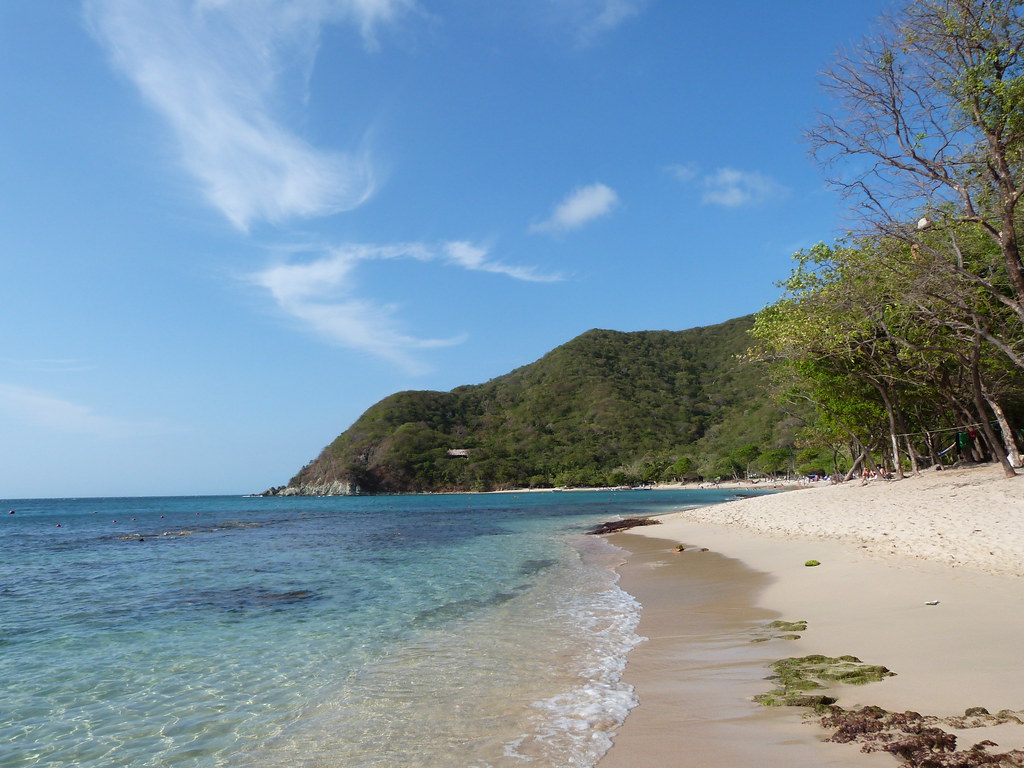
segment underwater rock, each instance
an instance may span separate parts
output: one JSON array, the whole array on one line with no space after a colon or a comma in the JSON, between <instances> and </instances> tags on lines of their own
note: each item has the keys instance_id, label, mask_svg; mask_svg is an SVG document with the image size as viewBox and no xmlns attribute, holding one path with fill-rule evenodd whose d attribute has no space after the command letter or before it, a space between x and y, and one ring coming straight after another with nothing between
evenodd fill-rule
<instances>
[{"instance_id":1,"label":"underwater rock","mask_svg":"<svg viewBox=\"0 0 1024 768\"><path fill-rule=\"evenodd\" d=\"M211 607L233 613L263 609L282 610L289 607L320 599L321 595L309 589L298 589L279 591L254 586L222 590L209 589L190 594L186 601L193 605Z\"/></svg>"},{"instance_id":2,"label":"underwater rock","mask_svg":"<svg viewBox=\"0 0 1024 768\"><path fill-rule=\"evenodd\" d=\"M310 590L292 590L284 592L260 592L255 595L255 599L267 601L288 602L295 602L312 599L316 594Z\"/></svg>"}]
</instances>

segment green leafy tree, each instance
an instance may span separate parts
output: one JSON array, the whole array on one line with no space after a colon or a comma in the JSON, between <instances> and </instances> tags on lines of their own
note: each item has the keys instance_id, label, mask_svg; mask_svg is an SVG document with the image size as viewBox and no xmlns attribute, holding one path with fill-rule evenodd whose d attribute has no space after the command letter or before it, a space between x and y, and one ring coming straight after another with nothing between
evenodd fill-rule
<instances>
[{"instance_id":1,"label":"green leafy tree","mask_svg":"<svg viewBox=\"0 0 1024 768\"><path fill-rule=\"evenodd\" d=\"M763 450L758 456L756 460L756 465L759 470L766 474L775 476L783 474L788 474L792 469L794 461L794 453L792 449L786 448Z\"/></svg>"},{"instance_id":2,"label":"green leafy tree","mask_svg":"<svg viewBox=\"0 0 1024 768\"><path fill-rule=\"evenodd\" d=\"M995 413L1007 445L1012 444L1010 421L1000 416L1000 398L1020 399L1020 374L1008 371L994 348L982 346L983 336L973 330L972 319L990 310L982 294L963 289L955 293L960 308L938 301L938 288L921 289L933 280L927 261L917 259L906 245L889 238L864 238L855 245L820 246L797 255L797 268L784 284L786 295L757 316L752 334L760 340L759 355L775 362L775 376L785 397L811 401L819 413L810 434L822 445L832 445L837 455L844 440L855 465L862 461L870 468L882 447L879 437L888 432L887 461L897 474L916 468L922 439L940 425L975 424L985 433L986 442L1008 475L1013 473L1006 448L989 424Z\"/></svg>"},{"instance_id":3,"label":"green leafy tree","mask_svg":"<svg viewBox=\"0 0 1024 768\"><path fill-rule=\"evenodd\" d=\"M736 469L734 474L741 474L745 476L749 476L754 466L754 464L761 452L761 448L755 444L751 443L742 446L730 452L729 459L732 464Z\"/></svg>"},{"instance_id":4,"label":"green leafy tree","mask_svg":"<svg viewBox=\"0 0 1024 768\"><path fill-rule=\"evenodd\" d=\"M696 464L691 457L684 456L679 458L666 470L664 479L669 480L681 480L685 479L695 471Z\"/></svg>"}]
</instances>

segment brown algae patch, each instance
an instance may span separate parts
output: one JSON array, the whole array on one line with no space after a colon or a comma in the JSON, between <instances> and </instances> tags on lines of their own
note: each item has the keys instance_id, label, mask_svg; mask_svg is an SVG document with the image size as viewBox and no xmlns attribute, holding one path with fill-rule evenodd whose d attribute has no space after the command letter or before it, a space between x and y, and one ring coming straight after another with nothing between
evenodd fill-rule
<instances>
[{"instance_id":1,"label":"brown algae patch","mask_svg":"<svg viewBox=\"0 0 1024 768\"><path fill-rule=\"evenodd\" d=\"M1010 723L1022 724L1021 712L1003 710L993 716L984 707L973 707L966 710L963 716L939 718L910 711L900 713L890 712L876 706L867 706L849 710L833 705L820 720L821 727L836 730L825 740L838 743L860 743L862 752L888 752L913 768L973 768L977 766L996 766L1000 768L1021 768L1024 764L1024 750L1016 749L1001 753L988 752L989 748L999 746L989 739L982 740L965 750L956 750L957 736L939 726L945 726L957 729L984 728Z\"/></svg>"},{"instance_id":2,"label":"brown algae patch","mask_svg":"<svg viewBox=\"0 0 1024 768\"><path fill-rule=\"evenodd\" d=\"M807 707L817 713L819 726L833 732L824 741L860 744L863 753L887 752L911 768L974 768L978 766L992 766L996 768L1024 768L1024 750L1015 749L1000 753L989 751L996 743L986 738L963 750L957 750L957 736L944 728L960 730L993 727L1010 723L1024 726L1024 712L1004 710L992 715L983 707L968 708L962 716L938 717L912 712L890 712L880 707L869 705L848 710L836 705L837 699L822 692L831 683L861 685L882 680L895 674L883 666L865 664L854 656L827 657L820 654L778 660L771 665L776 686L771 692L753 697L761 705ZM794 624L789 622L772 622L767 628L779 625L783 629Z\"/></svg>"},{"instance_id":3,"label":"brown algae patch","mask_svg":"<svg viewBox=\"0 0 1024 768\"><path fill-rule=\"evenodd\" d=\"M602 535L610 533L619 532L635 527L661 524L661 521L649 517L644 518L628 518L601 523L591 528L586 533L592 535Z\"/></svg>"}]
</instances>

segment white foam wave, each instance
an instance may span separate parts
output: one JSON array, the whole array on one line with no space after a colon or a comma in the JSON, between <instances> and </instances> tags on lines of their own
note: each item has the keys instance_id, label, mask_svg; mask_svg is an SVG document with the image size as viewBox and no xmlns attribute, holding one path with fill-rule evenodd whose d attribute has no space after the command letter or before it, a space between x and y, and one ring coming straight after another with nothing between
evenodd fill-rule
<instances>
[{"instance_id":1,"label":"white foam wave","mask_svg":"<svg viewBox=\"0 0 1024 768\"><path fill-rule=\"evenodd\" d=\"M612 559L618 560L621 551L603 540L599 544L588 544L588 549L582 553L584 560L605 560L599 578L593 580L595 562L580 577L593 579L575 604L565 610L575 630L578 651L575 657L574 672L579 681L567 690L534 703L536 731L505 743L505 757L573 768L591 768L611 746L614 735L638 700L632 687L621 680L629 651L646 639L637 633L641 604L617 585L618 576L612 568Z\"/></svg>"}]
</instances>

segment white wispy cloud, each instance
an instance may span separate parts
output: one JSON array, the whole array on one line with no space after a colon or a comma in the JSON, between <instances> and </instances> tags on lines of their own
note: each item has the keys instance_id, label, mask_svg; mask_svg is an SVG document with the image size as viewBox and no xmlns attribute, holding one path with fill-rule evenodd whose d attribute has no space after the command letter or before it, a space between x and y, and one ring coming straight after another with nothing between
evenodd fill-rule
<instances>
[{"instance_id":1,"label":"white wispy cloud","mask_svg":"<svg viewBox=\"0 0 1024 768\"><path fill-rule=\"evenodd\" d=\"M678 180L684 183L697 186L700 191L702 203L732 208L762 204L785 197L789 192L788 188L766 175L756 171L744 171L724 166L709 173L702 173L694 164L678 164L667 167L667 171Z\"/></svg>"},{"instance_id":2,"label":"white wispy cloud","mask_svg":"<svg viewBox=\"0 0 1024 768\"><path fill-rule=\"evenodd\" d=\"M349 245L331 249L310 260L277 264L247 276L250 282L267 290L281 311L298 320L318 335L343 346L368 353L399 365L410 373L419 373L426 370L414 353L418 350L460 344L466 339L465 333L442 339L413 337L401 330L396 306L380 304L357 297L354 272L361 262L374 260L411 259L422 262L435 261L477 271L496 273L526 281L547 282L561 279L558 275L542 273L532 268L510 266L489 259L487 250L467 242L453 241L434 246L417 243L390 245Z\"/></svg>"},{"instance_id":3,"label":"white wispy cloud","mask_svg":"<svg viewBox=\"0 0 1024 768\"><path fill-rule=\"evenodd\" d=\"M95 365L76 359L27 359L0 357L0 363L9 365L28 370L44 372L81 372L95 369Z\"/></svg>"},{"instance_id":4,"label":"white wispy cloud","mask_svg":"<svg viewBox=\"0 0 1024 768\"><path fill-rule=\"evenodd\" d=\"M148 105L168 124L184 169L195 178L207 202L245 233L257 222L282 224L294 219L318 217L356 208L373 194L377 181L374 165L363 145L341 149L316 146L302 136L286 117L286 107L297 102L293 95L308 85L324 24L348 24L359 30L366 50L376 50L379 32L419 9L418 0L82 0L89 29L106 49L114 67L136 86ZM411 371L422 369L414 351L461 342L463 336L441 339L419 338L403 331L397 307L366 299L356 288L353 272L361 261L385 259L415 259L534 282L551 282L560 276L492 259L487 249L467 242L455 241L436 245L351 246L307 252L305 260L291 259L248 276L250 281L268 291L279 309L326 340L392 361ZM592 196L557 214L559 227L573 228L606 211L614 202L615 194L601 184L587 189ZM610 28L627 16L638 0L584 0L579 4L594 28Z\"/></svg>"},{"instance_id":5,"label":"white wispy cloud","mask_svg":"<svg viewBox=\"0 0 1024 768\"><path fill-rule=\"evenodd\" d=\"M6 418L30 425L35 428L65 433L87 434L97 437L121 437L170 431L165 427L154 423L134 422L110 417L97 412L93 407L76 403L40 390L15 385L0 383L0 414Z\"/></svg>"},{"instance_id":6,"label":"white wispy cloud","mask_svg":"<svg viewBox=\"0 0 1024 768\"><path fill-rule=\"evenodd\" d=\"M618 196L614 190L601 183L595 183L590 185L576 188L562 202L557 205L549 218L530 227L531 232L559 233L579 228L593 220L609 213L618 202Z\"/></svg>"},{"instance_id":7,"label":"white wispy cloud","mask_svg":"<svg viewBox=\"0 0 1024 768\"><path fill-rule=\"evenodd\" d=\"M532 282L556 282L564 279L559 273L543 273L532 267L525 267L505 264L501 262L488 260L488 250L460 240L443 244L442 251L447 262L471 270L504 275L523 281Z\"/></svg>"},{"instance_id":8,"label":"white wispy cloud","mask_svg":"<svg viewBox=\"0 0 1024 768\"><path fill-rule=\"evenodd\" d=\"M581 45L590 45L602 35L616 28L633 16L638 15L649 0L545 0L551 11L565 23L571 24L577 43Z\"/></svg>"},{"instance_id":9,"label":"white wispy cloud","mask_svg":"<svg viewBox=\"0 0 1024 768\"><path fill-rule=\"evenodd\" d=\"M704 190L702 197L703 202L730 207L736 207L767 202L785 195L787 191L785 187L764 174L754 171L742 171L730 168L722 168L703 178Z\"/></svg>"},{"instance_id":10,"label":"white wispy cloud","mask_svg":"<svg viewBox=\"0 0 1024 768\"><path fill-rule=\"evenodd\" d=\"M243 231L254 221L280 222L291 218L321 216L357 207L371 195L375 187L374 169L364 149L344 153L317 148L289 129L276 107L282 96L282 74L289 71L309 72L316 53L320 28L328 22L345 22L357 25L368 48L376 46L375 30L414 5L411 0L162 0L84 0L86 17L95 37L106 47L116 68L135 84L147 102L164 118L177 140L183 165L199 182L208 201Z\"/></svg>"},{"instance_id":11,"label":"white wispy cloud","mask_svg":"<svg viewBox=\"0 0 1024 768\"><path fill-rule=\"evenodd\" d=\"M666 170L678 180L684 182L689 182L699 177L698 167L691 163L685 164L675 164L668 166Z\"/></svg>"}]
</instances>

